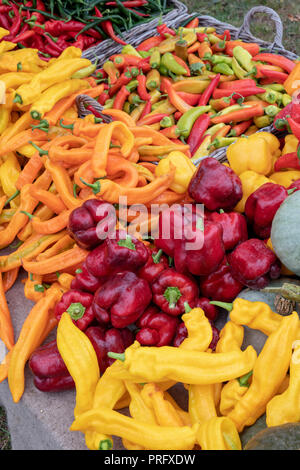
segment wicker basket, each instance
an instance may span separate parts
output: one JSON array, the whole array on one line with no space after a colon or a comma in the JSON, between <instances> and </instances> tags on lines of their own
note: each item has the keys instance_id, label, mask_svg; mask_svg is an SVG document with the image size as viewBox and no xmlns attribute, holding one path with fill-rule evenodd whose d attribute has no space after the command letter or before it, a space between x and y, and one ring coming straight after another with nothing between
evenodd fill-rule
<instances>
[{"instance_id":1,"label":"wicker basket","mask_svg":"<svg viewBox=\"0 0 300 470\"><path fill-rule=\"evenodd\" d=\"M158 15L157 17L147 22L142 23L134 27L125 33L124 33L122 38L126 42L135 46L152 35L153 35L160 18ZM110 39L107 39L95 46L88 49L83 52L83 57L91 60L92 61L98 60L99 63L106 60L107 56L119 53L123 46L116 43ZM180 18L188 16L187 15L188 10L186 5L177 0L168 0L167 4L172 10L167 14L162 16L162 21L168 24L169 27L174 27L174 23L180 24Z\"/></svg>"}]
</instances>

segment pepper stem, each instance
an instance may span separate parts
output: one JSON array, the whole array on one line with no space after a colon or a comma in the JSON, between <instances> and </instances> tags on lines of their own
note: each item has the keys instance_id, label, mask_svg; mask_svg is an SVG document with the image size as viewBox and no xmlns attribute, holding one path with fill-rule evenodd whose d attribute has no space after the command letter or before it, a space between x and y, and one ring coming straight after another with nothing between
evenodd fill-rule
<instances>
[{"instance_id":1,"label":"pepper stem","mask_svg":"<svg viewBox=\"0 0 300 470\"><path fill-rule=\"evenodd\" d=\"M107 356L111 358L120 360L124 362L125 360L125 353L117 353L113 352L109 352L108 351Z\"/></svg>"},{"instance_id":2,"label":"pepper stem","mask_svg":"<svg viewBox=\"0 0 300 470\"><path fill-rule=\"evenodd\" d=\"M280 287L268 287L261 290L261 292L273 293L274 294L279 294L283 297L289 300L295 301L296 302L300 302L300 286L298 285L293 284L289 283L285 283Z\"/></svg>"},{"instance_id":3,"label":"pepper stem","mask_svg":"<svg viewBox=\"0 0 300 470\"><path fill-rule=\"evenodd\" d=\"M112 447L112 443L110 439L104 439L106 440L101 440L99 444L99 450L111 450L113 446Z\"/></svg>"},{"instance_id":4,"label":"pepper stem","mask_svg":"<svg viewBox=\"0 0 300 470\"><path fill-rule=\"evenodd\" d=\"M210 304L218 306L230 312L233 308L233 304L231 303L222 302L218 301L210 301Z\"/></svg>"},{"instance_id":5,"label":"pepper stem","mask_svg":"<svg viewBox=\"0 0 300 470\"><path fill-rule=\"evenodd\" d=\"M13 103L17 103L22 104L23 102L22 97L21 99L21 95L17 94L16 94L14 98Z\"/></svg>"},{"instance_id":6,"label":"pepper stem","mask_svg":"<svg viewBox=\"0 0 300 470\"><path fill-rule=\"evenodd\" d=\"M157 253L158 254L152 254L152 258L154 263L157 264L159 263L162 255L163 251L161 248Z\"/></svg>"},{"instance_id":7,"label":"pepper stem","mask_svg":"<svg viewBox=\"0 0 300 470\"><path fill-rule=\"evenodd\" d=\"M70 124L68 125L63 124L63 119L60 119L59 123L62 128L69 129L73 130L74 128L74 124Z\"/></svg>"},{"instance_id":8,"label":"pepper stem","mask_svg":"<svg viewBox=\"0 0 300 470\"><path fill-rule=\"evenodd\" d=\"M249 387L249 385L248 381L252 374L253 374L253 370L252 370L246 374L242 376L237 379L241 387Z\"/></svg>"},{"instance_id":9,"label":"pepper stem","mask_svg":"<svg viewBox=\"0 0 300 470\"><path fill-rule=\"evenodd\" d=\"M163 294L169 303L169 307L171 308L175 308L177 302L182 295L178 287L170 286L172 287L167 287L167 288Z\"/></svg>"},{"instance_id":10,"label":"pepper stem","mask_svg":"<svg viewBox=\"0 0 300 470\"><path fill-rule=\"evenodd\" d=\"M77 303L71 303L67 310L73 320L77 320L83 317L84 314L86 309L80 302L75 302Z\"/></svg>"},{"instance_id":11,"label":"pepper stem","mask_svg":"<svg viewBox=\"0 0 300 470\"><path fill-rule=\"evenodd\" d=\"M13 195L8 198L4 205L4 207L6 206L14 199L20 194L20 190L17 190Z\"/></svg>"},{"instance_id":12,"label":"pepper stem","mask_svg":"<svg viewBox=\"0 0 300 470\"><path fill-rule=\"evenodd\" d=\"M80 177L80 181L87 186L91 188L92 188L94 194L96 194L100 192L101 186L99 182L100 181L97 181L94 183L93 184L85 182L82 178L83 177Z\"/></svg>"},{"instance_id":13,"label":"pepper stem","mask_svg":"<svg viewBox=\"0 0 300 470\"><path fill-rule=\"evenodd\" d=\"M30 112L32 119L36 120L40 120L41 118L41 114L37 111L34 110Z\"/></svg>"},{"instance_id":14,"label":"pepper stem","mask_svg":"<svg viewBox=\"0 0 300 470\"><path fill-rule=\"evenodd\" d=\"M185 312L185 313L189 313L192 309L189 305L188 302L184 302Z\"/></svg>"},{"instance_id":15,"label":"pepper stem","mask_svg":"<svg viewBox=\"0 0 300 470\"><path fill-rule=\"evenodd\" d=\"M39 153L40 156L47 155L48 155L48 151L46 150L44 150L33 142L31 141L27 142L32 145Z\"/></svg>"},{"instance_id":16,"label":"pepper stem","mask_svg":"<svg viewBox=\"0 0 300 470\"><path fill-rule=\"evenodd\" d=\"M122 247L125 247L132 250L136 251L136 247L131 238L128 234L126 237L126 239L122 239L117 242L118 245Z\"/></svg>"},{"instance_id":17,"label":"pepper stem","mask_svg":"<svg viewBox=\"0 0 300 470\"><path fill-rule=\"evenodd\" d=\"M33 219L34 216L28 212L26 211L19 211L29 217L30 220Z\"/></svg>"}]
</instances>

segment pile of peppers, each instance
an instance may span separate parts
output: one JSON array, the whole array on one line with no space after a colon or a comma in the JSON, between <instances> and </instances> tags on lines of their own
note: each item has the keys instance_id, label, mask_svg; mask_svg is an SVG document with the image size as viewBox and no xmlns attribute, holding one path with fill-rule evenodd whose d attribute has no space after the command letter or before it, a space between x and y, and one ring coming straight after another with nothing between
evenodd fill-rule
<instances>
[{"instance_id":1,"label":"pile of peppers","mask_svg":"<svg viewBox=\"0 0 300 470\"><path fill-rule=\"evenodd\" d=\"M107 109L121 109L129 114L138 125L149 125L170 138L188 143L193 161L210 154L215 150L229 145L242 135L250 136L259 129L270 126L283 108L291 102L291 89L284 84L290 83L290 75L296 66L296 62L273 53L262 52L259 45L232 39L228 29L222 34L218 34L214 27L200 27L198 18L194 18L176 31L165 24L157 25L157 34L145 40L135 48L129 44L125 45L120 54L115 54L109 57L101 69L104 82L108 84L106 92L100 97L99 102ZM299 66L294 73L294 81L299 75Z\"/></svg>"},{"instance_id":2,"label":"pile of peppers","mask_svg":"<svg viewBox=\"0 0 300 470\"><path fill-rule=\"evenodd\" d=\"M11 33L4 39L17 43L20 48L29 47L38 49L41 56L46 60L52 57L57 57L68 47L73 46L85 50L98 44L103 40L109 38L120 44L126 44L122 38L122 33L141 23L149 21L160 14L165 14L170 10L165 2L159 2L155 0L129 0L121 2L120 0L98 2L96 7L93 2L86 2L83 9L81 3L66 0L57 2L50 0L32 0L22 1L0 0L0 27L7 29Z\"/></svg>"}]
</instances>

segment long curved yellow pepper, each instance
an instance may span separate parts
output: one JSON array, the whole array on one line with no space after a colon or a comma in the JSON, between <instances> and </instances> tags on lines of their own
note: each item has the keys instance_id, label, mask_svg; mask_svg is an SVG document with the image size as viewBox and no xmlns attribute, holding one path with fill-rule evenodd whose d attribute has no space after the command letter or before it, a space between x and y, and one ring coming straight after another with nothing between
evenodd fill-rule
<instances>
[{"instance_id":1,"label":"long curved yellow pepper","mask_svg":"<svg viewBox=\"0 0 300 470\"><path fill-rule=\"evenodd\" d=\"M201 448L201 450L242 450L240 438L237 430L233 422L229 418L225 417L214 417L209 420L203 423L200 427L197 433L197 441Z\"/></svg>"},{"instance_id":2,"label":"long curved yellow pepper","mask_svg":"<svg viewBox=\"0 0 300 470\"><path fill-rule=\"evenodd\" d=\"M95 390L100 374L97 357L94 349L88 337L76 326L68 313L64 312L58 324L57 331L57 343L58 349L69 372L75 382L76 394L76 403L74 411L74 416L76 417L88 410L92 408Z\"/></svg>"},{"instance_id":3,"label":"long curved yellow pepper","mask_svg":"<svg viewBox=\"0 0 300 470\"><path fill-rule=\"evenodd\" d=\"M17 158L14 153L10 153L6 158L4 163L0 167L0 183L2 187L5 194L9 197L13 196L17 192L16 184L21 170L20 165Z\"/></svg>"},{"instance_id":4,"label":"long curved yellow pepper","mask_svg":"<svg viewBox=\"0 0 300 470\"><path fill-rule=\"evenodd\" d=\"M80 415L75 419L70 428L71 431L82 431L93 430L102 433L115 435L128 440L150 450L189 450L193 449L196 442L196 434L198 430L198 425L188 426L162 426L143 422L130 417L125 416L118 412L105 407L100 407L86 412Z\"/></svg>"},{"instance_id":5,"label":"long curved yellow pepper","mask_svg":"<svg viewBox=\"0 0 300 470\"><path fill-rule=\"evenodd\" d=\"M182 315L182 320L186 327L188 333L187 336L180 345L180 349L198 351L205 351L208 349L213 337L212 327L208 319L201 308L193 308L188 312Z\"/></svg>"},{"instance_id":6,"label":"long curved yellow pepper","mask_svg":"<svg viewBox=\"0 0 300 470\"><path fill-rule=\"evenodd\" d=\"M272 182L272 174L269 178L252 170L247 170L239 174L239 177L241 181L243 194L242 198L239 202L235 207L234 210L238 212L243 213L245 209L245 205L248 198L253 192L261 186L266 183ZM228 149L229 149L232 145Z\"/></svg>"},{"instance_id":7,"label":"long curved yellow pepper","mask_svg":"<svg viewBox=\"0 0 300 470\"><path fill-rule=\"evenodd\" d=\"M260 133L251 135L250 137L240 137L231 145L227 148L227 158L233 171L238 175L250 170L262 175L267 175L271 173L273 161L271 149L269 144L265 138L260 137Z\"/></svg>"},{"instance_id":8,"label":"long curved yellow pepper","mask_svg":"<svg viewBox=\"0 0 300 470\"><path fill-rule=\"evenodd\" d=\"M282 155L288 154L289 153L296 152L299 144L299 139L298 141L297 137L292 134L288 134L285 138L284 141L284 146L282 149Z\"/></svg>"},{"instance_id":9,"label":"long curved yellow pepper","mask_svg":"<svg viewBox=\"0 0 300 470\"><path fill-rule=\"evenodd\" d=\"M0 80L5 84L6 89L12 88L14 89L22 85L23 84L28 83L34 78L35 74L30 72L18 72L17 74L14 72L10 72L3 74L0 76Z\"/></svg>"},{"instance_id":10,"label":"long curved yellow pepper","mask_svg":"<svg viewBox=\"0 0 300 470\"><path fill-rule=\"evenodd\" d=\"M179 151L171 151L167 157L161 159L155 169L155 175L159 176L170 173L170 162L176 167L175 175L173 181L170 186L170 189L176 192L176 193L183 194L187 191L190 181L197 169L190 159L183 153Z\"/></svg>"},{"instance_id":11,"label":"long curved yellow pepper","mask_svg":"<svg viewBox=\"0 0 300 470\"><path fill-rule=\"evenodd\" d=\"M268 402L274 397L285 378L289 367L292 354L292 346L295 341L299 322L299 318L297 312L283 318L279 326L267 339L254 365L252 379L251 383L245 395L239 400L234 408L228 415L228 416L235 424L239 433L243 430L245 426L250 426L265 412Z\"/></svg>"},{"instance_id":12,"label":"long curved yellow pepper","mask_svg":"<svg viewBox=\"0 0 300 470\"><path fill-rule=\"evenodd\" d=\"M141 392L141 396L144 397L149 407L153 410L155 422L161 426L183 426L184 422L176 409L171 402L164 397L164 391L160 388L158 384L152 383L145 384ZM144 421L148 422L147 419Z\"/></svg>"},{"instance_id":13,"label":"long curved yellow pepper","mask_svg":"<svg viewBox=\"0 0 300 470\"><path fill-rule=\"evenodd\" d=\"M11 110L0 105L0 135L2 135L2 134L8 126L10 124Z\"/></svg>"},{"instance_id":14,"label":"long curved yellow pepper","mask_svg":"<svg viewBox=\"0 0 300 470\"><path fill-rule=\"evenodd\" d=\"M281 185L287 188L295 181L299 179L300 179L300 171L296 170L289 170L285 171L279 171L271 174L269 177L271 181Z\"/></svg>"},{"instance_id":15,"label":"long curved yellow pepper","mask_svg":"<svg viewBox=\"0 0 300 470\"><path fill-rule=\"evenodd\" d=\"M268 427L282 425L287 423L300 422L300 404L299 400L300 388L300 342L298 339L295 343L295 347L291 359L289 370L289 374L290 378L288 387L282 394L274 396L267 405L266 410L266 423Z\"/></svg>"},{"instance_id":16,"label":"long curved yellow pepper","mask_svg":"<svg viewBox=\"0 0 300 470\"><path fill-rule=\"evenodd\" d=\"M244 375L252 369L257 357L256 352L252 346L248 346L244 351L232 351L224 353L214 353L186 350L169 346L157 347L140 347L139 343L135 342L135 347L126 350L124 354L109 353L110 357L116 358L124 360L124 365L133 380L141 382L159 382L171 380L188 384L213 384L226 381Z\"/></svg>"}]
</instances>

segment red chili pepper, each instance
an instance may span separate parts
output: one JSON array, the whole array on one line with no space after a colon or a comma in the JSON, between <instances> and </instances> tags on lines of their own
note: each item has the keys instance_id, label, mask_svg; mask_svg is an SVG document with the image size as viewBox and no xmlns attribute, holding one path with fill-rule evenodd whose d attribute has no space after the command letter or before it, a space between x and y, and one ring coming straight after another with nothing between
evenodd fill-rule
<instances>
[{"instance_id":1,"label":"red chili pepper","mask_svg":"<svg viewBox=\"0 0 300 470\"><path fill-rule=\"evenodd\" d=\"M98 100L98 103L102 105L102 106L105 105L106 102L109 98L108 92L104 91L99 95L97 102Z\"/></svg>"},{"instance_id":2,"label":"red chili pepper","mask_svg":"<svg viewBox=\"0 0 300 470\"><path fill-rule=\"evenodd\" d=\"M191 72L190 69L184 60L177 56L173 53L173 56L176 62L183 67L186 71L185 77L186 76L191 76Z\"/></svg>"},{"instance_id":3,"label":"red chili pepper","mask_svg":"<svg viewBox=\"0 0 300 470\"><path fill-rule=\"evenodd\" d=\"M200 97L198 104L198 106L206 106L208 103L220 80L221 76L220 74L217 74L212 80L206 89L202 94Z\"/></svg>"},{"instance_id":4,"label":"red chili pepper","mask_svg":"<svg viewBox=\"0 0 300 470\"><path fill-rule=\"evenodd\" d=\"M274 165L274 170L276 171L280 171L284 169L293 169L300 170L300 161L298 157L297 152L293 152L281 156L277 159Z\"/></svg>"},{"instance_id":5,"label":"red chili pepper","mask_svg":"<svg viewBox=\"0 0 300 470\"><path fill-rule=\"evenodd\" d=\"M148 91L146 87L146 83L147 79L145 75L142 73L136 77L136 78L138 82L137 91L140 98L144 101L149 101L151 98L151 96Z\"/></svg>"},{"instance_id":6,"label":"red chili pepper","mask_svg":"<svg viewBox=\"0 0 300 470\"><path fill-rule=\"evenodd\" d=\"M179 112L181 111L177 111L174 113L174 117L177 122L183 114L184 113Z\"/></svg>"},{"instance_id":7,"label":"red chili pepper","mask_svg":"<svg viewBox=\"0 0 300 470\"><path fill-rule=\"evenodd\" d=\"M109 90L109 96L112 97L116 94L123 85L127 85L132 79L132 77L130 73L128 72L123 72L120 76L115 84L113 84Z\"/></svg>"},{"instance_id":8,"label":"red chili pepper","mask_svg":"<svg viewBox=\"0 0 300 470\"><path fill-rule=\"evenodd\" d=\"M15 37L11 42L17 43L18 42L22 43L22 42L27 40L31 37L35 36L36 33L32 30L28 30L24 32Z\"/></svg>"},{"instance_id":9,"label":"red chili pepper","mask_svg":"<svg viewBox=\"0 0 300 470\"><path fill-rule=\"evenodd\" d=\"M280 277L281 269L281 264L272 250L260 239L252 238L238 245L228 256L228 260L232 274L237 280L245 286L256 289L261 289L267 286L271 279L276 279Z\"/></svg>"},{"instance_id":10,"label":"red chili pepper","mask_svg":"<svg viewBox=\"0 0 300 470\"><path fill-rule=\"evenodd\" d=\"M205 33L197 33L197 40L201 43L205 41L206 39L208 42L208 35Z\"/></svg>"},{"instance_id":11,"label":"red chili pepper","mask_svg":"<svg viewBox=\"0 0 300 470\"><path fill-rule=\"evenodd\" d=\"M139 330L136 336L136 340L143 346L154 346L158 347L171 345L176 332L177 327L179 324L179 319L166 313L162 312L155 306L149 306L135 324Z\"/></svg>"},{"instance_id":12,"label":"red chili pepper","mask_svg":"<svg viewBox=\"0 0 300 470\"><path fill-rule=\"evenodd\" d=\"M151 15L144 13L140 12L130 7L127 7L128 10L131 11L137 15L141 17L148 17Z\"/></svg>"},{"instance_id":13,"label":"red chili pepper","mask_svg":"<svg viewBox=\"0 0 300 470\"><path fill-rule=\"evenodd\" d=\"M255 80L247 78L240 80L236 80L225 82L223 82L219 83L219 88L222 89L229 89L233 91L239 91L240 88L245 88L254 86L255 87L257 85Z\"/></svg>"},{"instance_id":14,"label":"red chili pepper","mask_svg":"<svg viewBox=\"0 0 300 470\"><path fill-rule=\"evenodd\" d=\"M152 108L152 104L151 101L147 101L139 118L139 122L140 121L144 118L150 113Z\"/></svg>"},{"instance_id":15,"label":"red chili pepper","mask_svg":"<svg viewBox=\"0 0 300 470\"><path fill-rule=\"evenodd\" d=\"M247 43L239 40L235 40L233 41L227 41L226 44L225 50L226 54L232 57L233 55L233 50L236 46L240 46L247 50L252 56L256 56L259 52L260 50L260 46L256 43Z\"/></svg>"},{"instance_id":16,"label":"red chili pepper","mask_svg":"<svg viewBox=\"0 0 300 470\"><path fill-rule=\"evenodd\" d=\"M140 7L148 3L146 0L128 0L130 1L126 1L122 2L122 5L127 8L130 7ZM111 2L106 2L106 6L117 6L117 2L113 1L109 1Z\"/></svg>"},{"instance_id":17,"label":"red chili pepper","mask_svg":"<svg viewBox=\"0 0 300 470\"><path fill-rule=\"evenodd\" d=\"M127 43L117 36L114 31L113 26L111 21L107 20L105 21L103 21L102 24L103 29L110 38L116 42L122 45L126 45ZM103 16L100 11L96 6L95 8L95 12L97 17L102 18Z\"/></svg>"},{"instance_id":18,"label":"red chili pepper","mask_svg":"<svg viewBox=\"0 0 300 470\"><path fill-rule=\"evenodd\" d=\"M11 25L9 19L8 15L4 13L1 13L0 16L0 23L1 27L2 27L7 30L10 30ZM2 38L5 40L6 40L6 37ZM7 37L10 36L9 34Z\"/></svg>"},{"instance_id":19,"label":"red chili pepper","mask_svg":"<svg viewBox=\"0 0 300 470\"><path fill-rule=\"evenodd\" d=\"M169 35L176 36L176 32L172 29L168 27L168 26L164 23L157 26L157 32L164 38L166 38L166 35Z\"/></svg>"},{"instance_id":20,"label":"red chili pepper","mask_svg":"<svg viewBox=\"0 0 300 470\"><path fill-rule=\"evenodd\" d=\"M99 323L104 325L109 323L115 328L123 328L135 322L143 313L150 303L152 296L151 290L147 281L138 277L135 273L127 271L122 272L118 272L107 280L95 293L93 303L93 308L95 316Z\"/></svg>"},{"instance_id":21,"label":"red chili pepper","mask_svg":"<svg viewBox=\"0 0 300 470\"><path fill-rule=\"evenodd\" d=\"M269 63L273 65L278 66L285 70L285 71L289 73L293 70L296 65L296 63L289 59L283 56L271 53L259 53L252 58L252 60L256 61L265 62Z\"/></svg>"},{"instance_id":22,"label":"red chili pepper","mask_svg":"<svg viewBox=\"0 0 300 470\"><path fill-rule=\"evenodd\" d=\"M299 123L297 122L293 119L289 117L288 116L287 120L292 132L297 138L300 142L300 121Z\"/></svg>"},{"instance_id":23,"label":"red chili pepper","mask_svg":"<svg viewBox=\"0 0 300 470\"><path fill-rule=\"evenodd\" d=\"M13 21L12 25L10 29L10 36L15 37L13 36L17 35L20 29L22 21L22 17L16 5L12 4L11 3L11 7L14 13Z\"/></svg>"},{"instance_id":24,"label":"red chili pepper","mask_svg":"<svg viewBox=\"0 0 300 470\"><path fill-rule=\"evenodd\" d=\"M94 319L95 317L92 307L93 295L87 292L80 291L80 290L71 289L64 293L60 300L55 307L55 315L58 321L59 321L61 317L64 312L68 312L72 319L74 324L80 329L85 330Z\"/></svg>"},{"instance_id":25,"label":"red chili pepper","mask_svg":"<svg viewBox=\"0 0 300 470\"><path fill-rule=\"evenodd\" d=\"M188 143L190 147L190 151L192 155L193 156L199 147L203 139L204 134L208 128L210 123L210 116L207 114L203 114L197 118L193 126L188 138L187 143Z\"/></svg>"},{"instance_id":26,"label":"red chili pepper","mask_svg":"<svg viewBox=\"0 0 300 470\"><path fill-rule=\"evenodd\" d=\"M245 133L248 128L253 124L253 120L251 119L249 120L240 122L232 127L230 133L227 135L228 137L233 136L233 137L237 136L237 137Z\"/></svg>"},{"instance_id":27,"label":"red chili pepper","mask_svg":"<svg viewBox=\"0 0 300 470\"><path fill-rule=\"evenodd\" d=\"M185 25L185 28L194 28L198 27L199 23L199 18L195 18L193 19Z\"/></svg>"},{"instance_id":28,"label":"red chili pepper","mask_svg":"<svg viewBox=\"0 0 300 470\"><path fill-rule=\"evenodd\" d=\"M226 41L225 39L221 40L219 40L221 41L215 44L211 47L213 52L214 53L223 52L226 46Z\"/></svg>"},{"instance_id":29,"label":"red chili pepper","mask_svg":"<svg viewBox=\"0 0 300 470\"><path fill-rule=\"evenodd\" d=\"M178 95L187 103L192 106L196 106L198 104L199 100L199 94L184 92L177 92Z\"/></svg>"},{"instance_id":30,"label":"red chili pepper","mask_svg":"<svg viewBox=\"0 0 300 470\"><path fill-rule=\"evenodd\" d=\"M260 73L266 77L267 77L273 80L273 84L275 79L276 83L280 83L281 84L285 82L288 77L288 74L282 72L266 69L265 69L261 67L260 69Z\"/></svg>"},{"instance_id":31,"label":"red chili pepper","mask_svg":"<svg viewBox=\"0 0 300 470\"><path fill-rule=\"evenodd\" d=\"M124 84L118 92L114 100L113 107L113 109L117 109L122 110L125 102L130 93Z\"/></svg>"},{"instance_id":32,"label":"red chili pepper","mask_svg":"<svg viewBox=\"0 0 300 470\"><path fill-rule=\"evenodd\" d=\"M159 132L164 135L170 139L176 139L180 134L179 128L178 130L176 123L175 125L162 129Z\"/></svg>"},{"instance_id":33,"label":"red chili pepper","mask_svg":"<svg viewBox=\"0 0 300 470\"><path fill-rule=\"evenodd\" d=\"M214 99L218 99L231 96L233 99L237 99L242 96L246 97L258 94L265 93L265 89L263 88L256 87L252 86L253 87L244 87L246 88L239 87L237 90L233 91L230 89L215 89L213 93L213 97Z\"/></svg>"},{"instance_id":34,"label":"red chili pepper","mask_svg":"<svg viewBox=\"0 0 300 470\"><path fill-rule=\"evenodd\" d=\"M231 39L231 34L229 30L225 30L221 36L220 34L220 38L223 39L227 40L225 41L230 41Z\"/></svg>"},{"instance_id":35,"label":"red chili pepper","mask_svg":"<svg viewBox=\"0 0 300 470\"><path fill-rule=\"evenodd\" d=\"M168 116L168 114L164 113L156 113L158 114L148 115L146 114L137 121L137 125L139 126L148 125L154 124L161 121L163 118Z\"/></svg>"},{"instance_id":36,"label":"red chili pepper","mask_svg":"<svg viewBox=\"0 0 300 470\"><path fill-rule=\"evenodd\" d=\"M248 239L247 221L243 214L236 212L227 212L222 211L218 212L213 212L208 215L208 219L216 223L220 223L223 229L223 233L222 237L224 243L225 251L230 251L236 247L239 243L244 241Z\"/></svg>"}]
</instances>

